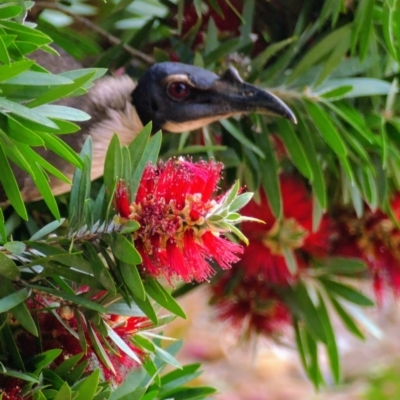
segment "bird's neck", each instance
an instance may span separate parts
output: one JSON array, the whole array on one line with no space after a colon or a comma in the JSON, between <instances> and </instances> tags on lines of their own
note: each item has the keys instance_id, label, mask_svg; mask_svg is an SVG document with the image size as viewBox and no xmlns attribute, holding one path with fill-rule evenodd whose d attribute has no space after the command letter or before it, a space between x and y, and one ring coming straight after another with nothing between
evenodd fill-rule
<instances>
[{"instance_id":1,"label":"bird's neck","mask_svg":"<svg viewBox=\"0 0 400 400\"><path fill-rule=\"evenodd\" d=\"M127 145L133 140L143 127L142 123L135 108L131 103L131 94L134 89L135 85L131 79L127 76L122 76L117 79L114 78L112 82L104 79L90 91L90 97L94 103L104 115L99 116L99 121L91 128L89 133L92 139L93 145L93 161L91 179L95 179L103 175L103 169L106 153L110 142L114 134L118 134L121 145Z\"/></svg>"}]
</instances>

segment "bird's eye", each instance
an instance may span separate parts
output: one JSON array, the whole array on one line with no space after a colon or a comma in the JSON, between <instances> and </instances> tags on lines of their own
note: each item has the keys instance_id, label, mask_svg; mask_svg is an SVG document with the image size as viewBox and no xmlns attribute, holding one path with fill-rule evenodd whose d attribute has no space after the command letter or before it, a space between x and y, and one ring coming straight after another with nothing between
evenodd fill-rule
<instances>
[{"instance_id":1,"label":"bird's eye","mask_svg":"<svg viewBox=\"0 0 400 400\"><path fill-rule=\"evenodd\" d=\"M169 84L167 88L167 92L170 97L175 100L181 101L185 99L188 96L189 92L189 85L183 82L173 82Z\"/></svg>"}]
</instances>

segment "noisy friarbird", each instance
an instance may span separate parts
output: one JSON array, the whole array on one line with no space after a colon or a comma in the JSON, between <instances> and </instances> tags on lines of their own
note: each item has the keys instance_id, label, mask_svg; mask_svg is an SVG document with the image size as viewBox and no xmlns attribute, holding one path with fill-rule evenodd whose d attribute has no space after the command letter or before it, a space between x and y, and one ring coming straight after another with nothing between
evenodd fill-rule
<instances>
[{"instance_id":1,"label":"noisy friarbird","mask_svg":"<svg viewBox=\"0 0 400 400\"><path fill-rule=\"evenodd\" d=\"M145 124L152 121L153 132L160 130L176 133L198 129L217 120L244 113L255 112L281 116L295 122L295 116L285 103L271 93L244 82L234 68L230 67L220 76L199 67L172 62L163 62L150 66L136 84L127 74L117 77L109 76L99 79L86 95L63 100L59 103L83 110L90 115L91 119L82 123L80 131L70 135L63 135L64 139L75 151L79 152L87 136L91 136L93 144L93 158L91 178L95 179L102 175L105 156L110 141L114 133L118 134L122 144L129 144ZM37 62L55 74L72 69L80 68L79 64L69 56L62 52L61 58L43 52L36 56ZM40 195L28 174L18 168L14 168L16 178L25 201L33 201L39 199ZM72 177L74 167L46 149L34 149L67 176ZM70 186L50 175L50 184L55 195L70 191ZM0 185L0 203L8 202L3 189Z\"/></svg>"}]
</instances>

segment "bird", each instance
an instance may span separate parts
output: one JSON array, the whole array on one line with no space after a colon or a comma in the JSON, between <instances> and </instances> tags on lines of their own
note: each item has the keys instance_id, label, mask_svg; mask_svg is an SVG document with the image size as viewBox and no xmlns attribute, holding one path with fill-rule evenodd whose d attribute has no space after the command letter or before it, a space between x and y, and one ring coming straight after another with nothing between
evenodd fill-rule
<instances>
[{"instance_id":1,"label":"bird","mask_svg":"<svg viewBox=\"0 0 400 400\"><path fill-rule=\"evenodd\" d=\"M97 80L92 88L83 96L67 98L57 103L80 109L90 115L90 120L82 122L78 132L62 136L66 143L74 150L79 152L88 136L92 138L93 154L91 180L102 177L104 161L109 142L116 132L122 145L128 145L147 123L152 122L152 132L163 131L174 133L196 130L218 120L237 115L255 112L284 117L296 123L296 118L293 112L281 99L269 92L243 81L234 67L229 67L220 75L196 66L175 62L162 62L151 65L136 83L126 74L118 76L106 76ZM63 50L58 49L60 57L41 51L31 57L38 63L53 73L59 73L71 69L81 68L80 64ZM14 172L24 201L28 202L39 200L41 196L30 176L24 171L13 165ZM36 149L38 153L71 179L75 167L46 149ZM53 176L49 176L50 187L55 196L70 191L70 185ZM7 204L7 199L3 188L0 184L0 205Z\"/></svg>"}]
</instances>

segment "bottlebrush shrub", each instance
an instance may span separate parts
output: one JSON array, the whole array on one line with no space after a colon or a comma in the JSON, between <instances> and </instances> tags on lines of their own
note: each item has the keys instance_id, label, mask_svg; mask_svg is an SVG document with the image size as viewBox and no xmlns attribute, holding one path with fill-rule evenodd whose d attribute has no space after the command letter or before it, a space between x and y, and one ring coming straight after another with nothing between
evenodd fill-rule
<instances>
[{"instance_id":1,"label":"bottlebrush shrub","mask_svg":"<svg viewBox=\"0 0 400 400\"><path fill-rule=\"evenodd\" d=\"M400 193L395 193L392 198L387 212L380 209L373 210L365 204L365 209L364 214L360 217L357 216L354 210L343 208L338 209L336 213L336 218L338 233L335 243L335 253L348 257L357 257L364 260L372 276L375 295L381 304L388 287L398 297L400 294L400 270L399 266L400 256L399 248L400 238L400 230L398 221L400 217Z\"/></svg>"},{"instance_id":2,"label":"bottlebrush shrub","mask_svg":"<svg viewBox=\"0 0 400 400\"><path fill-rule=\"evenodd\" d=\"M363 271L365 267L360 259L363 253L349 238L349 234L345 235L338 230L338 225L326 214L321 215L316 224L312 217L313 199L303 180L298 176L285 173L279 176L279 186L282 198L282 216L277 219L264 192L260 191L258 201L252 200L241 210L244 215L250 215L266 223L258 225L252 221L244 221L241 226L242 231L248 238L250 243L244 250L240 259L228 273L222 273L213 280L210 288L211 296L210 302L216 310L216 318L221 320L241 338L250 339L256 335L274 339L288 332L292 324L305 371L316 386L323 382L323 376L318 363L318 348L325 347L330 363L332 375L338 383L340 379L339 355L330 315L334 310L349 331L360 338L365 338L358 325L365 317L355 306L370 306L374 303L358 291L351 283L350 277ZM338 238L355 250L349 254L345 254L350 258L338 258L345 253L339 251ZM348 223L352 219L344 218Z\"/></svg>"},{"instance_id":3,"label":"bottlebrush shrub","mask_svg":"<svg viewBox=\"0 0 400 400\"><path fill-rule=\"evenodd\" d=\"M253 218L240 216L237 211L251 199L250 193L240 193L238 182L224 194L217 191L223 165L214 161L194 161L179 158L152 164L158 157L161 135L157 134L150 139L151 127L146 127L130 146L121 148L116 135L111 142L105 163L105 186L94 201L89 199L92 150L89 138L80 155L86 167L75 172L69 207L68 226L62 221L52 222L25 242L10 241L0 248L1 273L0 298L0 356L1 364L0 395L4 400L29 399L59 399L76 398L98 399L141 398L147 393L161 398L185 395L185 399L206 397L215 390L207 387L189 388L180 386L198 376L198 365L182 367L173 356L180 346L176 343L166 349L160 348L161 327L176 316L186 317L178 303L157 279L166 277L169 284L207 280L214 272L211 262L219 264L222 269L229 269L243 251L242 245L231 241L228 235L235 233L239 239L248 240L234 225ZM161 376L159 375L167 363L180 369ZM135 165L129 160L139 160Z\"/></svg>"}]
</instances>

